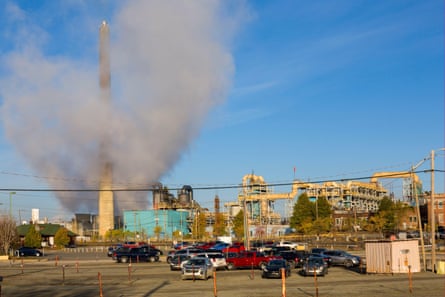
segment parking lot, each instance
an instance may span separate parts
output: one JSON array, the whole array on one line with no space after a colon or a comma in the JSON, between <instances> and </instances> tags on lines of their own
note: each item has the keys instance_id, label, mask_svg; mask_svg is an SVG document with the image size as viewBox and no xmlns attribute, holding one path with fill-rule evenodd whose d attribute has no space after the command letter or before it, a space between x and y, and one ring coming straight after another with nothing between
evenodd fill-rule
<instances>
[{"instance_id":1,"label":"parking lot","mask_svg":"<svg viewBox=\"0 0 445 297\"><path fill-rule=\"evenodd\" d=\"M243 296L282 296L282 279L262 279L260 270L217 271L215 280L211 278L207 281L197 280L181 281L180 271L170 271L168 264L164 261L153 263L143 263L121 264L115 263L103 253L72 254L60 252L47 254L44 258L0 262L0 274L3 278L1 293L1 297L16 296L100 296L104 297L119 296L151 296L156 297L179 296L228 296L232 297ZM285 280L285 296L376 296L395 297L399 296L444 297L445 276L427 272L416 273L412 275L411 285L407 274L398 274L390 275L361 273L357 270L350 270L339 267L332 267L326 277L304 277L298 274L298 270L293 270L291 276Z\"/></svg>"}]
</instances>

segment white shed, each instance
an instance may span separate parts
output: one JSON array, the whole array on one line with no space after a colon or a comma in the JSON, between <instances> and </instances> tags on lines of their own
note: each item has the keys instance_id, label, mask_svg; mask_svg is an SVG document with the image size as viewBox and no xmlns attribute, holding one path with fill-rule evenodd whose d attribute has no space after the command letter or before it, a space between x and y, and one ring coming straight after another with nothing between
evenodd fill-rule
<instances>
[{"instance_id":1,"label":"white shed","mask_svg":"<svg viewBox=\"0 0 445 297\"><path fill-rule=\"evenodd\" d=\"M419 272L421 271L420 266L419 245L418 240L382 240L378 241L369 241L365 242L366 264L366 273L398 273Z\"/></svg>"}]
</instances>

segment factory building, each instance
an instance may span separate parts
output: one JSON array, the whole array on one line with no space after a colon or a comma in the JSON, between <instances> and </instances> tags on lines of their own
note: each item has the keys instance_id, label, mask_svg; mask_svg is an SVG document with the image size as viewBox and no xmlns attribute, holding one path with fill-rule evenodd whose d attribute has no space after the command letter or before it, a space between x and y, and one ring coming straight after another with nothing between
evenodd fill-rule
<instances>
[{"instance_id":1,"label":"factory building","mask_svg":"<svg viewBox=\"0 0 445 297\"><path fill-rule=\"evenodd\" d=\"M127 231L134 233L137 240L144 241L149 238L170 239L176 236L186 236L190 234L189 226L191 210L169 209L163 209L159 210L153 209L155 210L131 210L123 212L124 228Z\"/></svg>"}]
</instances>

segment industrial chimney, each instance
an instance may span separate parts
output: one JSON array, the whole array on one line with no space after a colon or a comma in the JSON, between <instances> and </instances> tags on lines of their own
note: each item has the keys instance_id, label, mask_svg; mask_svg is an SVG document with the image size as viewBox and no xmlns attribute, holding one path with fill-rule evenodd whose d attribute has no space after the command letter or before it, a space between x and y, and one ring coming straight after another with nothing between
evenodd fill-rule
<instances>
[{"instance_id":1,"label":"industrial chimney","mask_svg":"<svg viewBox=\"0 0 445 297\"><path fill-rule=\"evenodd\" d=\"M112 164L107 153L107 148L109 147L110 139L108 132L105 132L101 140L100 149L100 163L101 173L99 189L98 206L98 214L99 236L103 238L108 230L114 229L114 202L112 188ZM103 21L99 30L99 76L100 94L101 100L105 101L105 106L108 107L111 101L110 76L109 36L109 28L107 23Z\"/></svg>"}]
</instances>

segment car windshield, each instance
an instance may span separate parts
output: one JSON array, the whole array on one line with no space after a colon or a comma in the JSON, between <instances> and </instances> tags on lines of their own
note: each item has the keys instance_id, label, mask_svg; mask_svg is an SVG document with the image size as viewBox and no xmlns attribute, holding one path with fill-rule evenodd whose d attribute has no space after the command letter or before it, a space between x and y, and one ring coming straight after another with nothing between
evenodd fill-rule
<instances>
[{"instance_id":1,"label":"car windshield","mask_svg":"<svg viewBox=\"0 0 445 297\"><path fill-rule=\"evenodd\" d=\"M323 264L323 260L320 258L309 258L308 261L308 263L313 265L318 264Z\"/></svg>"},{"instance_id":2,"label":"car windshield","mask_svg":"<svg viewBox=\"0 0 445 297\"><path fill-rule=\"evenodd\" d=\"M284 261L280 260L272 260L270 261L269 261L268 265L271 266L284 266Z\"/></svg>"},{"instance_id":3,"label":"car windshield","mask_svg":"<svg viewBox=\"0 0 445 297\"><path fill-rule=\"evenodd\" d=\"M206 265L206 263L205 259L195 259L197 258L189 260L187 264L191 265L195 265L199 266Z\"/></svg>"}]
</instances>

